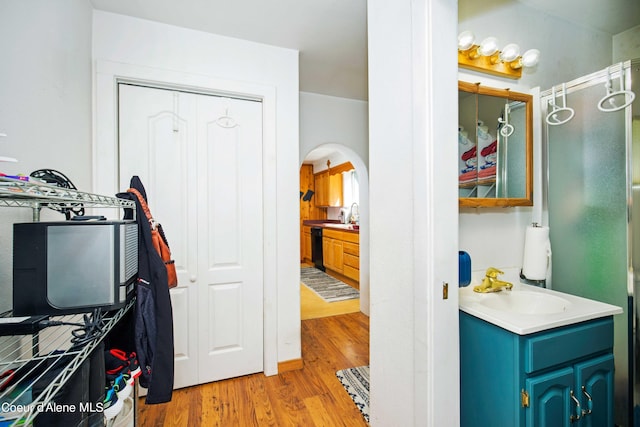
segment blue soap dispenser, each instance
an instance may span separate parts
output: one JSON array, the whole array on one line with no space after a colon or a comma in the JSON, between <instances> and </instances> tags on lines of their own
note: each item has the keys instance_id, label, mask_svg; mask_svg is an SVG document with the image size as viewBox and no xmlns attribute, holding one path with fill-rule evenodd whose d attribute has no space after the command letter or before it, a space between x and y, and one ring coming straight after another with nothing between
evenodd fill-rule
<instances>
[{"instance_id":1,"label":"blue soap dispenser","mask_svg":"<svg viewBox=\"0 0 640 427\"><path fill-rule=\"evenodd\" d=\"M470 256L467 252L463 251L459 251L459 287L464 287L470 284L471 280L471 260Z\"/></svg>"}]
</instances>

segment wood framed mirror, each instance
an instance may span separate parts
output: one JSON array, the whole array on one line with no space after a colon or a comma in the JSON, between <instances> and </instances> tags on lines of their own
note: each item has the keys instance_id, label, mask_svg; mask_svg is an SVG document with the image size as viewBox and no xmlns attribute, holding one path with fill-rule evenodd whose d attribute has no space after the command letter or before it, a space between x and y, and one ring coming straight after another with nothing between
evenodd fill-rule
<instances>
[{"instance_id":1,"label":"wood framed mirror","mask_svg":"<svg viewBox=\"0 0 640 427\"><path fill-rule=\"evenodd\" d=\"M458 166L459 188L459 207L496 207L533 206L532 186L533 180L533 99L532 95L463 82L459 82Z\"/></svg>"}]
</instances>

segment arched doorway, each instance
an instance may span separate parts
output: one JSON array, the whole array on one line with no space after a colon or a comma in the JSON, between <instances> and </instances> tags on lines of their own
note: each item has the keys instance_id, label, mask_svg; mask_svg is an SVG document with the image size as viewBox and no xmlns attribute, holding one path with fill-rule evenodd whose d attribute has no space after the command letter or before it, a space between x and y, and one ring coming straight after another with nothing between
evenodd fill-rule
<instances>
[{"instance_id":1,"label":"arched doorway","mask_svg":"<svg viewBox=\"0 0 640 427\"><path fill-rule=\"evenodd\" d=\"M314 148L306 154L300 166L302 170L306 168L307 172L306 183L301 173L301 219L300 223L301 239L301 245L305 245L302 239L303 220L313 220L342 221L342 214L349 215L353 211L354 203L357 209L359 226L359 272L357 280L360 293L359 310L369 316L369 194L368 171L361 157L350 148L344 145L335 143L326 143ZM345 178L344 184L357 187L356 192L347 190L343 194L347 197L341 198L341 204L335 206L318 208L315 204L314 194L310 195L309 188L302 188L303 184L307 184L313 179L313 173L317 174L329 169L346 170L345 164L353 167L353 177L356 181L347 182L349 178ZM308 204L304 204L303 198L307 198ZM301 252L305 252L305 248L301 246ZM311 169L312 174L309 178L309 169ZM310 211L302 212L306 208Z\"/></svg>"}]
</instances>

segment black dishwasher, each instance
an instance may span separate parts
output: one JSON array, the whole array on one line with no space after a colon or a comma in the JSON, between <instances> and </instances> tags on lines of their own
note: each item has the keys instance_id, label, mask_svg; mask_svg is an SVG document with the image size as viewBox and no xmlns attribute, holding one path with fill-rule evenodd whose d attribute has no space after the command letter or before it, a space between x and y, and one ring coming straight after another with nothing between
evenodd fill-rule
<instances>
[{"instance_id":1,"label":"black dishwasher","mask_svg":"<svg viewBox=\"0 0 640 427\"><path fill-rule=\"evenodd\" d=\"M325 272L325 269L323 263L323 256L322 233L322 227L311 227L311 241L312 261L315 267Z\"/></svg>"}]
</instances>

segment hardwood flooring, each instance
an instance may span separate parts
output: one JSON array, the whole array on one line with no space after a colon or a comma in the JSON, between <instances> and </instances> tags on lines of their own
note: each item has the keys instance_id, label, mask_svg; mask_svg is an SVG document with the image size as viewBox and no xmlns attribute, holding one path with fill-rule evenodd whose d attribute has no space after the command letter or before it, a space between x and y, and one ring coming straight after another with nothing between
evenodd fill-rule
<instances>
[{"instance_id":1,"label":"hardwood flooring","mask_svg":"<svg viewBox=\"0 0 640 427\"><path fill-rule=\"evenodd\" d=\"M335 372L341 369L369 364L369 317L359 312L330 317L303 320L301 326L302 352L305 368L268 377L260 373L174 391L173 398L169 403L157 405L146 405L141 397L138 406L138 425L154 427L213 426L225 427L268 426L323 427L342 426L355 427L368 425L336 377Z\"/></svg>"}]
</instances>

